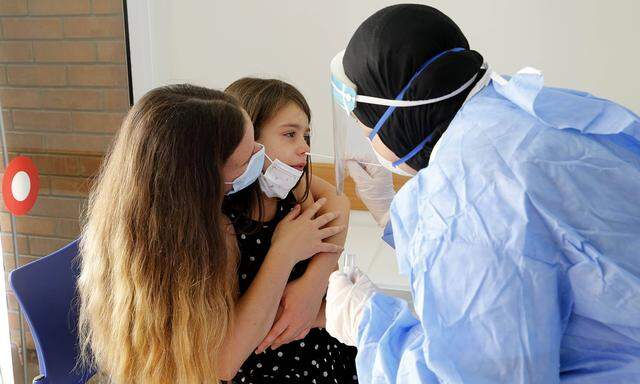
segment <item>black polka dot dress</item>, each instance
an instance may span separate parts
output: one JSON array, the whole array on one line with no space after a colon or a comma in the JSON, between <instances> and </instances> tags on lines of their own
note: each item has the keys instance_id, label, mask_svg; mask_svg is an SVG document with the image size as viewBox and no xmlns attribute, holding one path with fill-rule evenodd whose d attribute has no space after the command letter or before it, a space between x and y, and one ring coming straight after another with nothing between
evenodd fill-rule
<instances>
[{"instance_id":1,"label":"black polka dot dress","mask_svg":"<svg viewBox=\"0 0 640 384\"><path fill-rule=\"evenodd\" d=\"M356 348L342 344L322 329L315 328L311 330L305 338L283 345L274 351L269 348L264 353L257 355L253 352L239 370L237 375L231 382L235 384L282 383L344 384L358 382L355 365ZM290 194L286 199L279 201L275 218L268 222L256 222L231 210L226 210L235 228L241 256L238 272L240 293L244 294L256 275L270 247L271 239L277 224L295 204L294 196ZM292 272L289 281L299 278L305 270L309 260L297 263Z\"/></svg>"}]
</instances>

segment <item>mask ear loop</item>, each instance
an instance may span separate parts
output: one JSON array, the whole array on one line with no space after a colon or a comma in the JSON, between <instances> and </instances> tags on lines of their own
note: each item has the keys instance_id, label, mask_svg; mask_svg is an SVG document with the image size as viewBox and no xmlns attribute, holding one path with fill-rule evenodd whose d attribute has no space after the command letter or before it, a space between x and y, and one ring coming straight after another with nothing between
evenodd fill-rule
<instances>
[{"instance_id":1,"label":"mask ear loop","mask_svg":"<svg viewBox=\"0 0 640 384\"><path fill-rule=\"evenodd\" d=\"M405 94L415 79L431 64L439 58L446 54L456 52L464 51L464 48L454 48L443 52L431 58L420 67L401 91L396 97L395 100L402 100ZM386 121L398 106L389 106L377 123L369 137L372 141ZM424 104L439 102L448 98L452 97L451 94L442 97L430 100L425 100ZM475 79L475 75L471 81L464 84L462 90L460 88L453 93L460 92L466 88Z\"/></svg>"}]
</instances>

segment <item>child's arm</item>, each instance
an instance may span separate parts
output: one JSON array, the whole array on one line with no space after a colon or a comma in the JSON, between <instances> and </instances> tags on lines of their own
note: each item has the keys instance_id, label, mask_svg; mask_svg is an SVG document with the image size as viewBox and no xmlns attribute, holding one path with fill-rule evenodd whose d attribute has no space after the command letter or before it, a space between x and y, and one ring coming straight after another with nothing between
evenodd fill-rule
<instances>
[{"instance_id":1,"label":"child's arm","mask_svg":"<svg viewBox=\"0 0 640 384\"><path fill-rule=\"evenodd\" d=\"M256 350L258 354L270 346L274 349L305 336L309 328L315 327L316 320L321 309L322 300L326 292L329 275L338 268L339 253L320 253L313 256L303 276L296 280L289 283L285 289L281 304L281 311L271 330ZM312 177L310 188L310 198L302 202L302 206L313 203L312 199L318 199L323 197L327 199L324 209L341 212L340 216L333 221L330 225L348 225L350 206L348 198L336 194L335 187L318 177ZM346 239L346 230L325 241L343 246ZM298 193L304 193L304 186L301 182L302 187L293 192L299 200Z\"/></svg>"}]
</instances>

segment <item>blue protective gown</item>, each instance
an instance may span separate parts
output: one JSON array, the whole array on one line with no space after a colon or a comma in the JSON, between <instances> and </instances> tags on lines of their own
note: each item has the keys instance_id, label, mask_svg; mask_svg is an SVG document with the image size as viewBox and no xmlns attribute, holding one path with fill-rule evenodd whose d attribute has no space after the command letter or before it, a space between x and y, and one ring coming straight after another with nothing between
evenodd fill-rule
<instances>
[{"instance_id":1,"label":"blue protective gown","mask_svg":"<svg viewBox=\"0 0 640 384\"><path fill-rule=\"evenodd\" d=\"M640 120L633 112L611 102L581 92L543 87L541 75L517 74L505 84L492 82L463 106L442 137L428 167L420 171L397 194L390 209L399 270L409 276L417 319L404 301L377 292L366 304L357 335L359 381L370 383L640 383Z\"/></svg>"}]
</instances>

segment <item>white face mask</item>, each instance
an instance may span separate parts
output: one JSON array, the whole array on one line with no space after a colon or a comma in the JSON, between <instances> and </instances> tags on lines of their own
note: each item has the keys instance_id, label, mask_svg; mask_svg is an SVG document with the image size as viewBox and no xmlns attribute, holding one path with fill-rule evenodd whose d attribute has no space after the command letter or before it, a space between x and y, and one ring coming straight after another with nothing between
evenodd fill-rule
<instances>
[{"instance_id":1,"label":"white face mask","mask_svg":"<svg viewBox=\"0 0 640 384\"><path fill-rule=\"evenodd\" d=\"M298 182L303 173L303 172L284 163L278 159L272 160L267 156L271 163L265 172L258 177L259 184L263 193L268 197L277 197L283 200L288 195Z\"/></svg>"}]
</instances>

